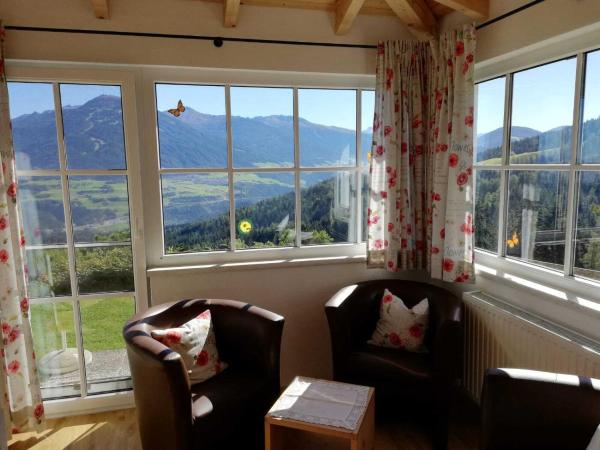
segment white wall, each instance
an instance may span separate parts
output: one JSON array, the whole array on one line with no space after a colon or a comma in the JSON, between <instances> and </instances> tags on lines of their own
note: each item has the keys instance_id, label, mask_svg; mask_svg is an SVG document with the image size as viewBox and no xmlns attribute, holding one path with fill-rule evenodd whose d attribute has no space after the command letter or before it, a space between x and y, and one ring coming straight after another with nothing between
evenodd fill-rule
<instances>
[{"instance_id":1,"label":"white wall","mask_svg":"<svg viewBox=\"0 0 600 450\"><path fill-rule=\"evenodd\" d=\"M520 53L528 51L532 47L536 47L542 42L573 31L598 23L600 19L600 0L547 0L514 15L483 28L477 32L477 53L476 60L478 64L486 63L499 58L503 59L510 58L513 53ZM490 18L494 18L530 2L528 0L490 0ZM442 29L449 29L469 21L466 17L456 12L445 17L442 23Z\"/></svg>"},{"instance_id":2,"label":"white wall","mask_svg":"<svg viewBox=\"0 0 600 450\"><path fill-rule=\"evenodd\" d=\"M94 19L90 0L1 0L0 5L0 16L6 25L109 30L289 40L367 44L376 44L379 39L411 39L411 34L396 17L359 16L348 34L344 36L335 35L332 28L333 14L323 11L241 6L238 26L234 29L222 27L222 4L195 0L111 0L111 20ZM8 31L6 45L8 58L42 60L231 68L344 73L374 73L375 50L354 49L238 43L226 42L222 48L215 48L211 41L172 40L167 39Z\"/></svg>"}]
</instances>

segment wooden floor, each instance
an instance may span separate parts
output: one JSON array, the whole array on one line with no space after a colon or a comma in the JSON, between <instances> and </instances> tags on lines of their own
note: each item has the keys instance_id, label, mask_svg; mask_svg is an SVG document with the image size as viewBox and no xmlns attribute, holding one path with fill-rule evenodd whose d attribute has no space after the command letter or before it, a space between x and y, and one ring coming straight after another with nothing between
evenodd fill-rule
<instances>
[{"instance_id":1,"label":"wooden floor","mask_svg":"<svg viewBox=\"0 0 600 450\"><path fill-rule=\"evenodd\" d=\"M15 435L9 443L10 450L40 449L49 449L56 450L63 449L78 450L83 449L102 450L141 449L134 409L90 415L70 417L48 421L48 429L42 433L26 433ZM392 417L377 419L375 443L375 450L430 450L431 446L426 429L417 422L410 422ZM448 450L476 450L478 446L478 435L477 414L473 407L463 404L457 410L451 425ZM309 440L300 445L304 450L329 450L338 446L306 444Z\"/></svg>"}]
</instances>

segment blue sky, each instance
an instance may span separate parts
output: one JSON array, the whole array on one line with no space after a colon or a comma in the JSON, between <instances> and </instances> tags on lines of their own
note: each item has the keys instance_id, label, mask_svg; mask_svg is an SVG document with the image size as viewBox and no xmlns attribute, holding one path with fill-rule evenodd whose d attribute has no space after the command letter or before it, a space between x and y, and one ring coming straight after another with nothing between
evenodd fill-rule
<instances>
[{"instance_id":1,"label":"blue sky","mask_svg":"<svg viewBox=\"0 0 600 450\"><path fill-rule=\"evenodd\" d=\"M345 90L300 89L299 94L299 112L301 117L315 123L352 129L356 126L356 105L355 90ZM250 117L276 115L293 115L293 93L291 88L264 88L232 87L231 92L232 115ZM157 85L157 108L162 111L176 107L178 100L182 99L185 105L207 114L225 115L225 92L222 86L190 86L171 84ZM11 117L54 109L52 85L44 83L10 83L10 105ZM116 86L74 85L63 84L61 88L61 100L63 105L80 105L99 95L120 95L120 88ZM363 94L362 129L372 127L372 118L374 106L374 93L366 90Z\"/></svg>"},{"instance_id":2,"label":"blue sky","mask_svg":"<svg viewBox=\"0 0 600 450\"><path fill-rule=\"evenodd\" d=\"M311 122L350 129L354 129L356 125L356 95L354 90L299 89L299 115ZM288 88L231 87L231 100L232 116L251 117L275 115L286 115L291 116L293 112L293 90ZM217 115L225 114L225 95L223 87L215 86L189 86L169 84L157 85L157 108L162 111L176 107L178 100L182 99L185 105L203 113ZM367 124L364 128L371 126L372 115Z\"/></svg>"},{"instance_id":3,"label":"blue sky","mask_svg":"<svg viewBox=\"0 0 600 450\"><path fill-rule=\"evenodd\" d=\"M54 109L53 90L51 84L43 83L9 83L9 103L11 117L16 117L34 112L41 112ZM120 96L120 86L114 86L84 85L70 84L61 84L61 101L64 106L71 105L80 105L100 95L113 95Z\"/></svg>"},{"instance_id":4,"label":"blue sky","mask_svg":"<svg viewBox=\"0 0 600 450\"><path fill-rule=\"evenodd\" d=\"M512 124L516 126L530 127L539 131L546 131L559 126L570 125L573 117L576 59L573 58L516 73L513 79L513 97ZM499 78L478 85L477 91L478 101L478 111L485 111L485 114L477 114L477 133L482 134L501 127L503 122L503 110L505 78ZM587 61L586 82L585 92L586 98L583 120L600 117L600 51L589 54Z\"/></svg>"}]
</instances>

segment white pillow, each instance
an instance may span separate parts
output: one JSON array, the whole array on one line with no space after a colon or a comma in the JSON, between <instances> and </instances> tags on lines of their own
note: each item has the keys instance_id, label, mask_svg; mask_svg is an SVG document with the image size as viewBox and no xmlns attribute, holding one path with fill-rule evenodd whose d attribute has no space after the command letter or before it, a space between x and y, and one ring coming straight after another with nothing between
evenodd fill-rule
<instances>
[{"instance_id":1,"label":"white pillow","mask_svg":"<svg viewBox=\"0 0 600 450\"><path fill-rule=\"evenodd\" d=\"M217 348L216 341L212 325L210 310L206 310L180 327L161 330L155 330L151 332L152 337L180 354L187 369L191 384L207 380L227 368L227 364L220 360Z\"/></svg>"},{"instance_id":2,"label":"white pillow","mask_svg":"<svg viewBox=\"0 0 600 450\"><path fill-rule=\"evenodd\" d=\"M599 425L589 444L586 449L587 450L600 450L600 425Z\"/></svg>"},{"instance_id":3,"label":"white pillow","mask_svg":"<svg viewBox=\"0 0 600 450\"><path fill-rule=\"evenodd\" d=\"M368 343L373 345L391 348L406 350L412 352L425 352L424 339L428 324L429 307L427 298L426 297L411 309L407 308L403 301L386 289L381 300L380 309L380 317L372 336Z\"/></svg>"}]
</instances>

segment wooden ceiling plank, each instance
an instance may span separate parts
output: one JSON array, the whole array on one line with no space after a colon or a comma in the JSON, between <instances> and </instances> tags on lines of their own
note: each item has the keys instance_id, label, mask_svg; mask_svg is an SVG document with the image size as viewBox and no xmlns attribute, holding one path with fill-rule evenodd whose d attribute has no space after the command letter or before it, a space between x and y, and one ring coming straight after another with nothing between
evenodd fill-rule
<instances>
[{"instance_id":1,"label":"wooden ceiling plank","mask_svg":"<svg viewBox=\"0 0 600 450\"><path fill-rule=\"evenodd\" d=\"M488 17L489 13L489 0L434 0L438 3L444 5L462 13L474 19L484 19Z\"/></svg>"},{"instance_id":2,"label":"wooden ceiling plank","mask_svg":"<svg viewBox=\"0 0 600 450\"><path fill-rule=\"evenodd\" d=\"M224 0L224 27L234 27L237 25L239 13L240 5L240 0Z\"/></svg>"},{"instance_id":3,"label":"wooden ceiling plank","mask_svg":"<svg viewBox=\"0 0 600 450\"><path fill-rule=\"evenodd\" d=\"M109 0L91 0L94 13L96 18L101 19L109 19Z\"/></svg>"},{"instance_id":4,"label":"wooden ceiling plank","mask_svg":"<svg viewBox=\"0 0 600 450\"><path fill-rule=\"evenodd\" d=\"M386 0L389 6L414 35L421 39L432 39L436 34L437 22L433 13L424 0Z\"/></svg>"},{"instance_id":5,"label":"wooden ceiling plank","mask_svg":"<svg viewBox=\"0 0 600 450\"><path fill-rule=\"evenodd\" d=\"M365 1L366 0L338 0L336 4L335 21L335 33L339 35L347 33L360 11Z\"/></svg>"}]
</instances>

